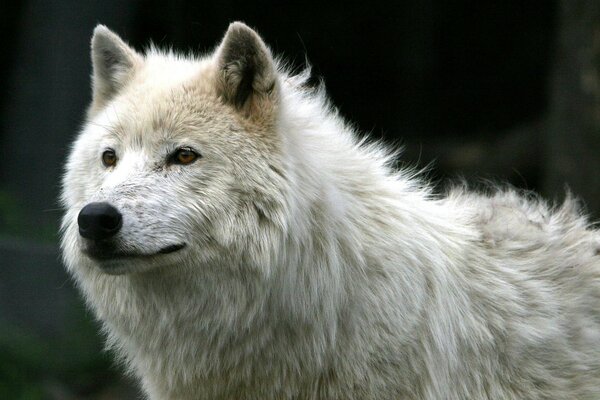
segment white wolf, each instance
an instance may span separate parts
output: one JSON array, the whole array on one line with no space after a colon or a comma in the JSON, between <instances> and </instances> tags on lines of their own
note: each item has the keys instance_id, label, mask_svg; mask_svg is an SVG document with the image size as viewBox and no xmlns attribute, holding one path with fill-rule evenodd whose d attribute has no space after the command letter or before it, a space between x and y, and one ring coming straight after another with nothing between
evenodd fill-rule
<instances>
[{"instance_id":1,"label":"white wolf","mask_svg":"<svg viewBox=\"0 0 600 400\"><path fill-rule=\"evenodd\" d=\"M391 156L380 145L361 142L328 104L322 89L307 89L307 73L294 76L283 69L257 34L242 23L233 23L213 54L198 58L151 49L142 56L104 26L97 26L92 40L93 98L86 123L71 152L64 180L63 250L65 262L106 331L109 345L135 374L151 399L600 399L600 236L579 214L572 200L556 210L536 199L505 190L485 195L457 189L440 198L410 173L390 169Z\"/></svg>"}]
</instances>

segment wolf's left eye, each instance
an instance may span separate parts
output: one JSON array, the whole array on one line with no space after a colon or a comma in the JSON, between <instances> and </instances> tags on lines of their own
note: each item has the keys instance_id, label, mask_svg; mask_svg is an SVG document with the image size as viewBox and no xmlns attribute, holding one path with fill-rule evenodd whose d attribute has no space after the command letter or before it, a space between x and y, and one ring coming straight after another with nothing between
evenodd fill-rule
<instances>
[{"instance_id":1,"label":"wolf's left eye","mask_svg":"<svg viewBox=\"0 0 600 400\"><path fill-rule=\"evenodd\" d=\"M190 148L178 148L169 158L169 163L174 164L182 165L186 165L190 164L200 157L200 155Z\"/></svg>"},{"instance_id":2,"label":"wolf's left eye","mask_svg":"<svg viewBox=\"0 0 600 400\"><path fill-rule=\"evenodd\" d=\"M110 149L106 149L102 154L102 161L105 167L110 167L115 165L117 160L116 154L114 150Z\"/></svg>"}]
</instances>

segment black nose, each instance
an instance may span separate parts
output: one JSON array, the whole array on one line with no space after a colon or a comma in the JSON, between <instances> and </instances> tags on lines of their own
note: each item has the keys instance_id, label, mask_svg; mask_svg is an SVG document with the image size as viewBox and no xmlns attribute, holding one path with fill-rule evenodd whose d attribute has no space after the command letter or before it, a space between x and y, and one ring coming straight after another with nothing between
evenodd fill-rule
<instances>
[{"instance_id":1,"label":"black nose","mask_svg":"<svg viewBox=\"0 0 600 400\"><path fill-rule=\"evenodd\" d=\"M116 208L105 202L91 203L82 208L78 216L78 222L80 235L85 238L95 240L101 240L109 238L115 235L120 229L122 225L122 215Z\"/></svg>"}]
</instances>

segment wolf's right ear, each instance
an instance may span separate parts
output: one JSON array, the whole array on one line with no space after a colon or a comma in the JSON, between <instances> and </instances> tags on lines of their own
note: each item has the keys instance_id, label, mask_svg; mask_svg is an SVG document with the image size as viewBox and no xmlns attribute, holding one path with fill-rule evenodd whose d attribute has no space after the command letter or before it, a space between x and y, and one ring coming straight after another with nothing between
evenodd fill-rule
<instances>
[{"instance_id":1,"label":"wolf's right ear","mask_svg":"<svg viewBox=\"0 0 600 400\"><path fill-rule=\"evenodd\" d=\"M91 43L91 53L93 68L93 103L95 108L104 104L118 93L127 83L132 77L137 67L143 62L142 57L124 42L119 36L103 25L97 25L94 31Z\"/></svg>"}]
</instances>

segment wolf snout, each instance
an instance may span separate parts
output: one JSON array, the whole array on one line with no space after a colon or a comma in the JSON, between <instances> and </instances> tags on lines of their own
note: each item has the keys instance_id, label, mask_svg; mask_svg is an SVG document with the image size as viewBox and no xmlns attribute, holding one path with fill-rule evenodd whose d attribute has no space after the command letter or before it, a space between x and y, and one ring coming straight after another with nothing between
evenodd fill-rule
<instances>
[{"instance_id":1,"label":"wolf snout","mask_svg":"<svg viewBox=\"0 0 600 400\"><path fill-rule=\"evenodd\" d=\"M97 241L107 239L115 235L122 228L122 214L114 207L108 203L104 202L96 202L85 205L81 210L77 218L80 235L85 238Z\"/></svg>"}]
</instances>

